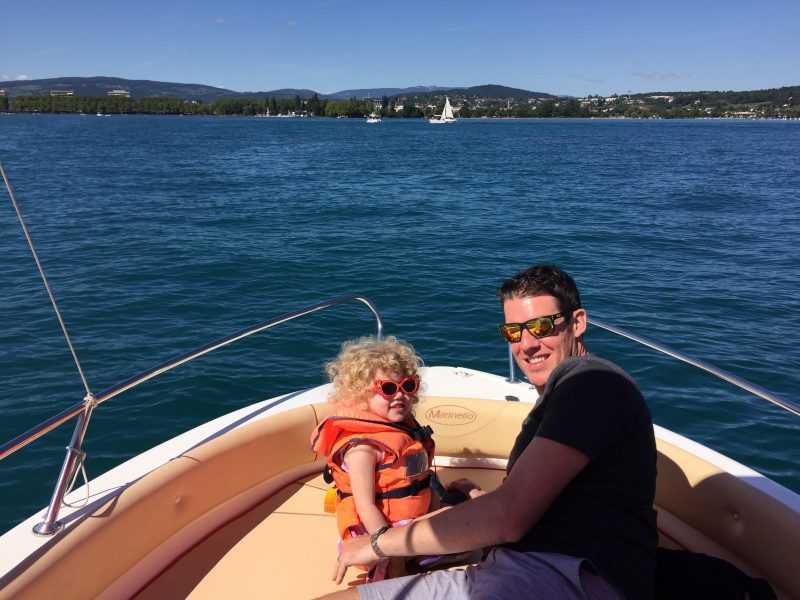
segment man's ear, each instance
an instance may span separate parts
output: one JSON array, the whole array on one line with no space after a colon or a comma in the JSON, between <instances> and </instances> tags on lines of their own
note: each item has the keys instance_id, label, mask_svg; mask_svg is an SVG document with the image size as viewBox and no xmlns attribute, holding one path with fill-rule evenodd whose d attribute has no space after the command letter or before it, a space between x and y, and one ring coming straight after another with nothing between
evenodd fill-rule
<instances>
[{"instance_id":1,"label":"man's ear","mask_svg":"<svg viewBox=\"0 0 800 600\"><path fill-rule=\"evenodd\" d=\"M585 333L587 326L587 316L586 311L582 308L574 310L571 325L573 330L574 338L580 338Z\"/></svg>"}]
</instances>

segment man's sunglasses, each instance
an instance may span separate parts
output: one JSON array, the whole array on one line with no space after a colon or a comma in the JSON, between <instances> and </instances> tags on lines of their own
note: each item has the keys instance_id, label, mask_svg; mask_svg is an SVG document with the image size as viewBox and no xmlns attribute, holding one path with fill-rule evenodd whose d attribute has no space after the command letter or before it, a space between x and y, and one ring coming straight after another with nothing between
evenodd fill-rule
<instances>
[{"instance_id":1,"label":"man's sunglasses","mask_svg":"<svg viewBox=\"0 0 800 600\"><path fill-rule=\"evenodd\" d=\"M400 391L407 395L412 395L418 391L420 383L420 378L418 374L411 377L407 377L398 382L391 380L382 380L376 379L373 383L373 391L388 399L392 399Z\"/></svg>"},{"instance_id":2,"label":"man's sunglasses","mask_svg":"<svg viewBox=\"0 0 800 600\"><path fill-rule=\"evenodd\" d=\"M555 320L566 315L563 313L557 313L557 314L535 318L523 323L506 323L499 326L500 333L508 343L516 343L520 341L522 337L523 328L528 330L530 334L537 338L542 338L554 335L556 327Z\"/></svg>"}]
</instances>

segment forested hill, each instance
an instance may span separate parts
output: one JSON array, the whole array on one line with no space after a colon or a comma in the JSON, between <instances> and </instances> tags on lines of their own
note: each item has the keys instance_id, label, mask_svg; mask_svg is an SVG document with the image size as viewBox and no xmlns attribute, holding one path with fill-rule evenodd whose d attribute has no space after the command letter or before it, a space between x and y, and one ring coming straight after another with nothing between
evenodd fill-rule
<instances>
[{"instance_id":1,"label":"forested hill","mask_svg":"<svg viewBox=\"0 0 800 600\"><path fill-rule=\"evenodd\" d=\"M467 88L457 88L451 91L462 92L465 96L470 96L488 98L509 99L517 99L521 100L531 98L555 98L556 96L547 93L530 91L498 85L483 85Z\"/></svg>"},{"instance_id":2,"label":"forested hill","mask_svg":"<svg viewBox=\"0 0 800 600\"><path fill-rule=\"evenodd\" d=\"M672 97L675 104L684 105L691 103L699 103L714 102L722 104L738 105L760 103L772 103L782 107L797 106L800 100L800 86L788 86L786 87L745 91L708 91L686 92L651 92L647 94L633 94L631 98L664 97Z\"/></svg>"},{"instance_id":3,"label":"forested hill","mask_svg":"<svg viewBox=\"0 0 800 600\"><path fill-rule=\"evenodd\" d=\"M647 116L674 117L723 116L766 116L795 118L800 108L800 86L744 91L653 92L605 97L594 95L578 101L572 98L493 84L454 88L431 86L396 88L351 89L329 94L321 94L309 89L282 89L259 92L242 92L205 85L105 77L65 77L61 78L0 82L0 112L7 111L18 97L50 98L54 90L71 91L74 97L106 98L111 90L126 90L134 101L157 98L170 99L176 102L200 102L208 105L218 102L235 102L263 103L269 100L291 100L294 108L284 107L288 110L300 110L306 102L318 108L325 101L377 98L385 98L385 104L416 106L423 112L435 104L440 111L446 94L462 116L479 116L477 109L488 111L488 116L513 116L524 117L536 107L536 116ZM27 110L48 110L40 103L29 104Z\"/></svg>"},{"instance_id":4,"label":"forested hill","mask_svg":"<svg viewBox=\"0 0 800 600\"><path fill-rule=\"evenodd\" d=\"M316 95L320 98L337 99L395 97L431 97L449 92L465 96L500 99L553 98L550 94L529 91L498 85L485 85L466 88L453 88L437 86L419 86L404 88L381 88L345 90L325 95L309 89L283 89L253 92L243 92L199 84L190 84L144 80L134 80L112 77L62 77L58 78L0 82L0 89L4 89L9 99L21 96L48 96L54 90L70 90L77 96L106 96L111 90L126 90L133 99L164 97L201 101L207 103L224 99L288 98L298 96L305 101Z\"/></svg>"},{"instance_id":5,"label":"forested hill","mask_svg":"<svg viewBox=\"0 0 800 600\"><path fill-rule=\"evenodd\" d=\"M175 98L200 101L208 103L216 100L236 98L248 99L253 98L274 97L279 98L299 96L304 99L312 97L316 92L306 89L282 89L263 92L242 92L200 84L191 84L145 80L134 80L112 77L64 77L60 78L0 82L0 89L5 89L6 95L12 98L19 96L48 96L52 90L72 90L76 96L106 96L111 90L126 90L133 99L160 97Z\"/></svg>"},{"instance_id":6,"label":"forested hill","mask_svg":"<svg viewBox=\"0 0 800 600\"><path fill-rule=\"evenodd\" d=\"M0 88L5 89L6 95L12 98L19 96L47 96L54 90L72 90L77 96L106 96L109 91L121 89L130 92L132 98L161 97L169 97L199 100L206 102L235 96L239 93L233 91L199 84L188 84L141 80L133 80L111 77L63 77L59 78L0 82Z\"/></svg>"}]
</instances>

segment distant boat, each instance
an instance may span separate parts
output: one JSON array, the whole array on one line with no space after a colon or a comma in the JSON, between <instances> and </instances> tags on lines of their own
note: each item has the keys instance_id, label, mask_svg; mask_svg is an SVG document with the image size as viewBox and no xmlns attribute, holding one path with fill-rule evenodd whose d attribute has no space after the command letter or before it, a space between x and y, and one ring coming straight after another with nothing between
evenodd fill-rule
<instances>
[{"instance_id":1,"label":"distant boat","mask_svg":"<svg viewBox=\"0 0 800 600\"><path fill-rule=\"evenodd\" d=\"M452 108L449 102L449 98L446 96L445 104L441 115L437 115L429 119L429 122L433 124L448 123L452 123L458 121L454 116Z\"/></svg>"},{"instance_id":2,"label":"distant boat","mask_svg":"<svg viewBox=\"0 0 800 600\"><path fill-rule=\"evenodd\" d=\"M366 120L367 123L379 123L381 122L381 118L377 115L373 113L374 114L370 114Z\"/></svg>"}]
</instances>

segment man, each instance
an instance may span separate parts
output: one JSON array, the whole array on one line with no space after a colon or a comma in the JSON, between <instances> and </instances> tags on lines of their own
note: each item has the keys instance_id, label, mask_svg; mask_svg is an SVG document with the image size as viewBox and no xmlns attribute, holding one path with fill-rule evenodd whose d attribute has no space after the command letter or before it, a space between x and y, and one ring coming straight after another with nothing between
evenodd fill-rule
<instances>
[{"instance_id":1,"label":"man","mask_svg":"<svg viewBox=\"0 0 800 600\"><path fill-rule=\"evenodd\" d=\"M652 504L655 492L656 452L650 413L634 382L617 366L587 354L583 339L587 323L577 287L571 277L553 265L537 265L518 274L498 289L505 317L500 333L510 343L515 360L542 397L525 420L509 457L507 478L497 489L410 525L384 530L351 541L344 547L333 576L340 583L349 565L370 564L388 556L438 555L492 546L484 561L463 571L443 571L395 579L347 590L337 597L362 598L438 598L651 599L657 534Z\"/></svg>"}]
</instances>

